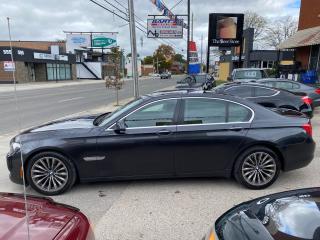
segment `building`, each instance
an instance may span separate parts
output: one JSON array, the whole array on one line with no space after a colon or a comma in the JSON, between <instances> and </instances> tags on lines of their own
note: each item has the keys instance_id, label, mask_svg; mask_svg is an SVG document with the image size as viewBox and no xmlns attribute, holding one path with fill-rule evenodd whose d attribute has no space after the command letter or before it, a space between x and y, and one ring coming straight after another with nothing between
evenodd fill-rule
<instances>
[{"instance_id":1,"label":"building","mask_svg":"<svg viewBox=\"0 0 320 240\"><path fill-rule=\"evenodd\" d=\"M70 80L76 79L76 74L75 65L76 59L75 55L66 53L65 46L65 42L39 41L13 41L12 46L14 63L11 62L11 53L10 42L6 41L0 41L0 83L12 83L13 81L12 71L15 70L16 80L19 83L32 82Z\"/></svg>"},{"instance_id":2,"label":"building","mask_svg":"<svg viewBox=\"0 0 320 240\"><path fill-rule=\"evenodd\" d=\"M319 0L301 0L301 5L299 21L298 32L290 38L279 45L279 49L296 49L295 59L299 64L299 68L303 71L309 71L317 73L319 79L320 73L320 5Z\"/></svg>"}]
</instances>

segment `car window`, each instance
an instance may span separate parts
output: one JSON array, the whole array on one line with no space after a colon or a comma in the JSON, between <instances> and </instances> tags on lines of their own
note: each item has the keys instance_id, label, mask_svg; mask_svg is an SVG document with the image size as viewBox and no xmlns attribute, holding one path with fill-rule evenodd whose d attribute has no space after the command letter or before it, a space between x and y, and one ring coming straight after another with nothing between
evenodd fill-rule
<instances>
[{"instance_id":1,"label":"car window","mask_svg":"<svg viewBox=\"0 0 320 240\"><path fill-rule=\"evenodd\" d=\"M277 92L276 90L260 87L256 87L254 88L255 90L255 95L253 96L258 97L268 97L276 94Z\"/></svg>"},{"instance_id":2,"label":"car window","mask_svg":"<svg viewBox=\"0 0 320 240\"><path fill-rule=\"evenodd\" d=\"M293 84L289 82L281 81L282 82L277 82L276 85L277 88L288 90L293 89Z\"/></svg>"},{"instance_id":3,"label":"car window","mask_svg":"<svg viewBox=\"0 0 320 240\"><path fill-rule=\"evenodd\" d=\"M183 119L184 124L198 124L219 123L226 123L226 118L227 102L221 100L202 98L191 98L185 100L184 117L184 121Z\"/></svg>"},{"instance_id":4,"label":"car window","mask_svg":"<svg viewBox=\"0 0 320 240\"><path fill-rule=\"evenodd\" d=\"M230 95L242 97L252 97L253 95L252 91L252 87L248 86L234 86L232 87L231 87L225 90L226 93Z\"/></svg>"},{"instance_id":5,"label":"car window","mask_svg":"<svg viewBox=\"0 0 320 240\"><path fill-rule=\"evenodd\" d=\"M273 82L262 82L263 85L270 87L275 87L275 83Z\"/></svg>"},{"instance_id":6,"label":"car window","mask_svg":"<svg viewBox=\"0 0 320 240\"><path fill-rule=\"evenodd\" d=\"M175 108L177 103L177 99L172 99L168 100L164 100L149 104L143 107L137 111L131 114L124 119L124 123L126 127L130 128L139 127L148 127L163 126L172 125L174 122L173 117L174 119Z\"/></svg>"},{"instance_id":7,"label":"car window","mask_svg":"<svg viewBox=\"0 0 320 240\"><path fill-rule=\"evenodd\" d=\"M234 103L229 103L228 109L228 113L227 122L247 122L251 119L252 115L252 111L247 108L241 105Z\"/></svg>"},{"instance_id":8,"label":"car window","mask_svg":"<svg viewBox=\"0 0 320 240\"><path fill-rule=\"evenodd\" d=\"M296 83L292 83L293 85L293 89L300 89L300 85Z\"/></svg>"},{"instance_id":9,"label":"car window","mask_svg":"<svg viewBox=\"0 0 320 240\"><path fill-rule=\"evenodd\" d=\"M235 79L260 79L266 77L263 75L263 71L257 70L240 70L235 72Z\"/></svg>"}]
</instances>

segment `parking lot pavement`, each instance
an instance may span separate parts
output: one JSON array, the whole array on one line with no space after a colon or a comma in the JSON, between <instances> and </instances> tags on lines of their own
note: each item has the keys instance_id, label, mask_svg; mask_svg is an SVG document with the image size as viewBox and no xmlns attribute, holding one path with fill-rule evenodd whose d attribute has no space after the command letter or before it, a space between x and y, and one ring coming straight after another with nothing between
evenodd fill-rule
<instances>
[{"instance_id":1,"label":"parking lot pavement","mask_svg":"<svg viewBox=\"0 0 320 240\"><path fill-rule=\"evenodd\" d=\"M78 207L90 218L97 240L136 239L146 239L150 240L163 239L200 239L205 234L216 218L235 204L270 193L306 187L314 187L320 185L319 173L320 169L320 148L317 147L315 159L308 167L298 170L281 174L277 182L268 189L258 191L248 190L242 187L232 180L208 178L204 179L193 179L138 181L132 181L101 183L77 185L69 192L60 196L52 197L57 201ZM9 182L5 161L0 161L0 191L21 192L23 187ZM315 142L320 143L320 109L318 109L313 120ZM9 136L0 138L0 157L4 160L5 153L8 149ZM36 194L29 187L28 193Z\"/></svg>"}]
</instances>

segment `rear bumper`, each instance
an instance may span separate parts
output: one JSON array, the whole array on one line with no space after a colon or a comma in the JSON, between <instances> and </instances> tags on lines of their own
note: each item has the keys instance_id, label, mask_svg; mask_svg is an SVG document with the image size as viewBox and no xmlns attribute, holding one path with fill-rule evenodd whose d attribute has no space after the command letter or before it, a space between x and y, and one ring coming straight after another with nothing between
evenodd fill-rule
<instances>
[{"instance_id":1,"label":"rear bumper","mask_svg":"<svg viewBox=\"0 0 320 240\"><path fill-rule=\"evenodd\" d=\"M296 144L287 146L283 151L284 159L283 166L283 170L285 171L289 171L305 167L310 164L314 157L315 150L316 146L316 143L310 138L303 143L301 144Z\"/></svg>"},{"instance_id":2,"label":"rear bumper","mask_svg":"<svg viewBox=\"0 0 320 240\"><path fill-rule=\"evenodd\" d=\"M9 172L9 177L11 181L17 184L23 184L23 180L21 176L20 175L21 164L20 155L21 157L20 152L16 152L12 154L7 154L7 166L10 173Z\"/></svg>"}]
</instances>

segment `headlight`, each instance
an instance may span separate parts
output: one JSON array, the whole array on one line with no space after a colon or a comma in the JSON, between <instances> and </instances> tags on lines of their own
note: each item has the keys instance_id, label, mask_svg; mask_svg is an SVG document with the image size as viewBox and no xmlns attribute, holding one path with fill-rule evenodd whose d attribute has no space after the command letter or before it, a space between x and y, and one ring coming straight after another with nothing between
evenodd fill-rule
<instances>
[{"instance_id":1,"label":"headlight","mask_svg":"<svg viewBox=\"0 0 320 240\"><path fill-rule=\"evenodd\" d=\"M10 152L12 152L12 153L17 151L21 149L21 144L16 142L12 142L10 146Z\"/></svg>"}]
</instances>

